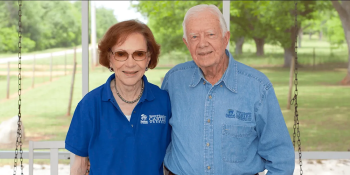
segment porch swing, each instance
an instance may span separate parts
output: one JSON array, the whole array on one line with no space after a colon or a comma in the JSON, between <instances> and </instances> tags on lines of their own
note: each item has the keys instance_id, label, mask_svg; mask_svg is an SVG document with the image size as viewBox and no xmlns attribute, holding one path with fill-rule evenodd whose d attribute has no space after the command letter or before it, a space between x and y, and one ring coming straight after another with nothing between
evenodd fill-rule
<instances>
[{"instance_id":1,"label":"porch swing","mask_svg":"<svg viewBox=\"0 0 350 175\"><path fill-rule=\"evenodd\" d=\"M18 152L20 155L20 159L21 175L23 175L23 151L22 146L23 144L22 139L22 135L21 124L22 126L21 117L22 119L21 112L21 57L21 52L22 44L21 46L22 34L22 25L21 21L22 13L22 0L18 0L18 7L19 5L18 15L19 19L18 20L18 50L19 48L18 55L18 98L19 96L18 103L18 112L17 133L15 153L14 162L14 168L13 175L16 175L18 159ZM299 119L297 98L298 96L298 87L297 89L298 81L297 77L298 73L297 40L298 32L299 31L295 30L295 38L296 36L295 43L295 56L294 54L295 59L293 59L295 65L294 70L294 86L295 84L294 96L291 101L291 105L295 104L294 105L294 114L293 137L293 145L295 149L296 138L297 136L297 140L300 170L300 175L303 175L302 164L301 142L300 138ZM294 16L295 24L295 29L298 27L297 22L297 3L295 0L295 18ZM18 149L19 146L19 151Z\"/></svg>"}]
</instances>

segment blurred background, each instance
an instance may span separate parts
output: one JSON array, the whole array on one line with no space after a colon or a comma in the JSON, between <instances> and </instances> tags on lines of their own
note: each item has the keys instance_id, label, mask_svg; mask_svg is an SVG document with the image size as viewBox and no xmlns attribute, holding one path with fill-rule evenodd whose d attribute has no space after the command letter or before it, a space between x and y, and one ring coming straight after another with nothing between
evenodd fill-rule
<instances>
[{"instance_id":1,"label":"blurred background","mask_svg":"<svg viewBox=\"0 0 350 175\"><path fill-rule=\"evenodd\" d=\"M255 68L266 74L273 84L288 128L292 139L293 134L294 114L293 106L288 110L289 81L291 61L297 32L298 72L298 105L302 151L350 151L350 67L349 63L350 33L350 9L346 7L349 2L313 1L302 1L298 3L297 19L298 27L295 28L295 12L294 1L230 1L230 30L231 34L229 49L236 60ZM81 50L81 1L23 1L22 14L22 54L23 58L22 65L22 106L21 110L25 136L23 148L28 150L28 141L64 140L76 106L82 97ZM130 19L137 19L147 24L153 32L157 41L161 46L161 53L158 66L154 69L146 72L149 81L159 86L166 72L175 65L192 59L182 39L183 32L182 23L186 11L192 6L203 3L217 5L222 11L222 1L142 1L138 2L126 1L95 1L88 7L95 9L97 44L109 27L118 22ZM0 124L0 147L0 151L15 150L15 137L12 142L7 142L1 134L8 122L18 116L18 6L17 1L0 1ZM105 83L111 73L92 58L96 48L90 47L89 91ZM12 164L14 160L0 160L0 165ZM89 26L89 37L92 32Z\"/></svg>"}]
</instances>

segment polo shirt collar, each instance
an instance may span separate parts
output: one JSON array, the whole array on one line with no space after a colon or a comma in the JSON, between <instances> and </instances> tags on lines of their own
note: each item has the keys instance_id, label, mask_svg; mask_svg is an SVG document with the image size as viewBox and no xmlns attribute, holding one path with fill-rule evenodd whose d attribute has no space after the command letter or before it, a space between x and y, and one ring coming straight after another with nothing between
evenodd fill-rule
<instances>
[{"instance_id":1,"label":"polo shirt collar","mask_svg":"<svg viewBox=\"0 0 350 175\"><path fill-rule=\"evenodd\" d=\"M144 91L141 98L139 102L142 102L146 100L151 101L155 99L155 97L151 89L151 85L148 81L145 75L144 74L142 78L144 82ZM110 99L114 99L113 93L112 92L110 86L111 81L115 78L115 74L112 74L107 80L105 84L103 85L104 87L102 91L102 101L109 101Z\"/></svg>"},{"instance_id":2,"label":"polo shirt collar","mask_svg":"<svg viewBox=\"0 0 350 175\"><path fill-rule=\"evenodd\" d=\"M225 53L228 57L229 59L229 63L227 68L225 72L221 78L216 84L222 83L220 82L223 81L226 87L231 91L235 93L237 93L237 64L230 53L227 49L225 49ZM194 87L198 85L201 80L201 79L205 80L203 73L200 68L196 65L196 67L194 71L192 76L192 80L189 86L192 87Z\"/></svg>"}]
</instances>

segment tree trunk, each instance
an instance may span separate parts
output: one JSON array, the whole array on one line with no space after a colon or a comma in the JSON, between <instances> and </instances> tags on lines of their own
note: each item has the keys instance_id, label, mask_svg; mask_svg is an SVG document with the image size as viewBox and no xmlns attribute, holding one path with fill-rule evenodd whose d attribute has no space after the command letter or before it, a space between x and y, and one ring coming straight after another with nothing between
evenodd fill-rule
<instances>
[{"instance_id":1,"label":"tree trunk","mask_svg":"<svg viewBox=\"0 0 350 175\"><path fill-rule=\"evenodd\" d=\"M310 31L309 36L309 40L311 40L312 34Z\"/></svg>"},{"instance_id":2,"label":"tree trunk","mask_svg":"<svg viewBox=\"0 0 350 175\"><path fill-rule=\"evenodd\" d=\"M342 23L343 29L344 29L345 39L347 43L348 49L348 67L347 74L343 80L341 82L342 85L350 85L350 15L349 17L350 11L350 2L348 1L342 1L341 5L339 2L340 1L332 1L332 3L338 13L339 16Z\"/></svg>"},{"instance_id":3,"label":"tree trunk","mask_svg":"<svg viewBox=\"0 0 350 175\"><path fill-rule=\"evenodd\" d=\"M256 55L259 56L264 56L264 46L265 42L264 38L253 38L255 42L256 46Z\"/></svg>"},{"instance_id":4,"label":"tree trunk","mask_svg":"<svg viewBox=\"0 0 350 175\"><path fill-rule=\"evenodd\" d=\"M289 48L284 48L284 63L283 67L290 67L292 58L293 58L294 54L294 48L292 47L287 47Z\"/></svg>"},{"instance_id":5,"label":"tree trunk","mask_svg":"<svg viewBox=\"0 0 350 175\"><path fill-rule=\"evenodd\" d=\"M303 35L303 30L301 27L298 34L298 48L301 48L301 44Z\"/></svg>"},{"instance_id":6,"label":"tree trunk","mask_svg":"<svg viewBox=\"0 0 350 175\"><path fill-rule=\"evenodd\" d=\"M283 67L290 67L292 58L295 56L295 50L296 43L295 43L297 38L296 38L298 34L297 31L299 31L300 28L295 28L295 25L288 30L289 31L290 39L291 42L289 46L285 46L284 49L284 63ZM298 64L294 65L297 66L298 66ZM298 26L300 26L299 24Z\"/></svg>"},{"instance_id":7,"label":"tree trunk","mask_svg":"<svg viewBox=\"0 0 350 175\"><path fill-rule=\"evenodd\" d=\"M323 37L323 33L321 29L319 32L319 40L321 41Z\"/></svg>"},{"instance_id":8,"label":"tree trunk","mask_svg":"<svg viewBox=\"0 0 350 175\"><path fill-rule=\"evenodd\" d=\"M237 55L241 55L243 53L242 48L243 50L244 38L245 37L241 37L236 40L235 54Z\"/></svg>"},{"instance_id":9,"label":"tree trunk","mask_svg":"<svg viewBox=\"0 0 350 175\"><path fill-rule=\"evenodd\" d=\"M350 37L349 36L347 37L346 38L348 45L348 65L347 74L343 80L341 82L342 85L350 85L350 43L349 45L350 41ZM348 31L348 35L350 35L350 31Z\"/></svg>"}]
</instances>

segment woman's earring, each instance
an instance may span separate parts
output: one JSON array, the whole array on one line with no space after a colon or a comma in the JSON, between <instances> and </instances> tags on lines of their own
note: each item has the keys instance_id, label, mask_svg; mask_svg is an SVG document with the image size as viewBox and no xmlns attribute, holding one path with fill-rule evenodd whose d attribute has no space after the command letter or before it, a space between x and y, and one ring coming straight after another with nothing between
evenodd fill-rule
<instances>
[{"instance_id":1,"label":"woman's earring","mask_svg":"<svg viewBox=\"0 0 350 175\"><path fill-rule=\"evenodd\" d=\"M146 67L145 71L148 71L148 67Z\"/></svg>"},{"instance_id":2,"label":"woman's earring","mask_svg":"<svg viewBox=\"0 0 350 175\"><path fill-rule=\"evenodd\" d=\"M112 72L114 71L112 67L109 67L109 71Z\"/></svg>"}]
</instances>

